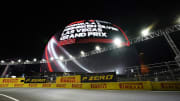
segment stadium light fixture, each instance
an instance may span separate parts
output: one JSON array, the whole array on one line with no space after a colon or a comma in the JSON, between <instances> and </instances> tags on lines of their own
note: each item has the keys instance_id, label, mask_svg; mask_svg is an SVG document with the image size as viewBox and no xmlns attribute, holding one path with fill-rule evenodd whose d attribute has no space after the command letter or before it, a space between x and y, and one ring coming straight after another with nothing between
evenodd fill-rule
<instances>
[{"instance_id":1,"label":"stadium light fixture","mask_svg":"<svg viewBox=\"0 0 180 101\"><path fill-rule=\"evenodd\" d=\"M96 46L95 49L96 51L100 51L101 50L100 46Z\"/></svg>"},{"instance_id":2,"label":"stadium light fixture","mask_svg":"<svg viewBox=\"0 0 180 101\"><path fill-rule=\"evenodd\" d=\"M21 59L19 59L18 61L20 64L21 60Z\"/></svg>"},{"instance_id":3,"label":"stadium light fixture","mask_svg":"<svg viewBox=\"0 0 180 101\"><path fill-rule=\"evenodd\" d=\"M31 61L27 60L24 62L28 63Z\"/></svg>"},{"instance_id":4,"label":"stadium light fixture","mask_svg":"<svg viewBox=\"0 0 180 101\"><path fill-rule=\"evenodd\" d=\"M122 40L119 38L115 38L113 41L114 45L118 46L116 47L121 47L122 45Z\"/></svg>"},{"instance_id":5,"label":"stadium light fixture","mask_svg":"<svg viewBox=\"0 0 180 101\"><path fill-rule=\"evenodd\" d=\"M45 62L47 60L43 59L41 61Z\"/></svg>"},{"instance_id":6,"label":"stadium light fixture","mask_svg":"<svg viewBox=\"0 0 180 101\"><path fill-rule=\"evenodd\" d=\"M11 63L14 64L15 63L12 59Z\"/></svg>"},{"instance_id":7,"label":"stadium light fixture","mask_svg":"<svg viewBox=\"0 0 180 101\"><path fill-rule=\"evenodd\" d=\"M86 52L82 51L80 52L83 57L85 54L85 53Z\"/></svg>"},{"instance_id":8,"label":"stadium light fixture","mask_svg":"<svg viewBox=\"0 0 180 101\"><path fill-rule=\"evenodd\" d=\"M5 63L5 61L3 60L1 60L1 63Z\"/></svg>"},{"instance_id":9,"label":"stadium light fixture","mask_svg":"<svg viewBox=\"0 0 180 101\"><path fill-rule=\"evenodd\" d=\"M65 57L61 56L59 58L61 61L65 59L63 58Z\"/></svg>"},{"instance_id":10,"label":"stadium light fixture","mask_svg":"<svg viewBox=\"0 0 180 101\"><path fill-rule=\"evenodd\" d=\"M69 55L69 56L71 59L74 58L72 55Z\"/></svg>"},{"instance_id":11,"label":"stadium light fixture","mask_svg":"<svg viewBox=\"0 0 180 101\"><path fill-rule=\"evenodd\" d=\"M117 75L121 74L120 73L118 69L115 70L116 74Z\"/></svg>"},{"instance_id":12,"label":"stadium light fixture","mask_svg":"<svg viewBox=\"0 0 180 101\"><path fill-rule=\"evenodd\" d=\"M146 28L147 29L143 29L141 32L142 36L144 37L149 35L150 28Z\"/></svg>"},{"instance_id":13,"label":"stadium light fixture","mask_svg":"<svg viewBox=\"0 0 180 101\"><path fill-rule=\"evenodd\" d=\"M131 69L132 74L134 71L134 69Z\"/></svg>"},{"instance_id":14,"label":"stadium light fixture","mask_svg":"<svg viewBox=\"0 0 180 101\"><path fill-rule=\"evenodd\" d=\"M150 34L150 30L154 27L156 23L154 23L150 25L146 28L141 31L141 35L144 37L148 36Z\"/></svg>"},{"instance_id":15,"label":"stadium light fixture","mask_svg":"<svg viewBox=\"0 0 180 101\"><path fill-rule=\"evenodd\" d=\"M17 77L13 75L12 77L11 75L11 78L15 78Z\"/></svg>"},{"instance_id":16,"label":"stadium light fixture","mask_svg":"<svg viewBox=\"0 0 180 101\"><path fill-rule=\"evenodd\" d=\"M55 59L52 57L49 59L52 61Z\"/></svg>"},{"instance_id":17,"label":"stadium light fixture","mask_svg":"<svg viewBox=\"0 0 180 101\"><path fill-rule=\"evenodd\" d=\"M32 60L35 62L38 60L35 58Z\"/></svg>"}]
</instances>

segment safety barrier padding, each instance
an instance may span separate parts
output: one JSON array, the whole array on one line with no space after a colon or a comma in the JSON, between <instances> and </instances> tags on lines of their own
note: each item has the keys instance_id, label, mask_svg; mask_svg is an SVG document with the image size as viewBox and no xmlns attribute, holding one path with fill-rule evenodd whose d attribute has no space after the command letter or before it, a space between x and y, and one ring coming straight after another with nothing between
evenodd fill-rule
<instances>
[{"instance_id":1,"label":"safety barrier padding","mask_svg":"<svg viewBox=\"0 0 180 101\"><path fill-rule=\"evenodd\" d=\"M35 83L19 84L0 84L0 88L14 87L15 88L62 88L79 89L105 89L109 90L107 89L116 90L151 90L151 86L150 84L152 83L148 82L108 82L106 83L66 83L62 84L64 83L59 84L55 83Z\"/></svg>"},{"instance_id":2,"label":"safety barrier padding","mask_svg":"<svg viewBox=\"0 0 180 101\"><path fill-rule=\"evenodd\" d=\"M56 83L26 83L22 82L26 79L22 78L0 78L0 88L61 88L78 89L96 89L113 90L167 90L176 91L180 91L180 80L179 82L175 81L167 82L156 82L146 81L128 82L101 82L85 83L81 83L80 80L80 76L67 76L63 77L58 77Z\"/></svg>"},{"instance_id":3,"label":"safety barrier padding","mask_svg":"<svg viewBox=\"0 0 180 101\"><path fill-rule=\"evenodd\" d=\"M0 88L6 88L10 87L9 84L0 84Z\"/></svg>"},{"instance_id":4,"label":"safety barrier padding","mask_svg":"<svg viewBox=\"0 0 180 101\"><path fill-rule=\"evenodd\" d=\"M62 83L81 83L81 76L79 75L75 75L77 76L66 76L58 77L56 78L56 82L57 84Z\"/></svg>"},{"instance_id":5,"label":"safety barrier padding","mask_svg":"<svg viewBox=\"0 0 180 101\"><path fill-rule=\"evenodd\" d=\"M56 84L56 88L66 88L81 89L105 89L109 90L107 89L116 90L152 90L151 82L149 81L145 81L147 82L114 82L98 83L77 83L69 84L71 83L63 84Z\"/></svg>"},{"instance_id":6,"label":"safety barrier padding","mask_svg":"<svg viewBox=\"0 0 180 101\"><path fill-rule=\"evenodd\" d=\"M165 91L163 90L168 91L180 91L180 81L174 81L168 82L170 81L166 82L165 81L161 82L152 82L152 90L159 90L157 91L161 90Z\"/></svg>"},{"instance_id":7,"label":"safety barrier padding","mask_svg":"<svg viewBox=\"0 0 180 101\"><path fill-rule=\"evenodd\" d=\"M120 90L152 90L152 86L150 81L140 81L138 82L120 82L118 85Z\"/></svg>"},{"instance_id":8,"label":"safety barrier padding","mask_svg":"<svg viewBox=\"0 0 180 101\"><path fill-rule=\"evenodd\" d=\"M24 82L25 78L0 78L0 84L24 84Z\"/></svg>"}]
</instances>

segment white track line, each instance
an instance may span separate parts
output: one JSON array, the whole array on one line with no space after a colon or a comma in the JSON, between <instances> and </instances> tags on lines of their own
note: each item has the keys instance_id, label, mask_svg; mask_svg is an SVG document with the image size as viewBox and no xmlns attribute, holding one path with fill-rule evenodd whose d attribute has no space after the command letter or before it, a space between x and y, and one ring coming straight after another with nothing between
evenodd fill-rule
<instances>
[{"instance_id":1,"label":"white track line","mask_svg":"<svg viewBox=\"0 0 180 101\"><path fill-rule=\"evenodd\" d=\"M14 101L19 101L19 100L14 98L10 96L8 96L4 94L0 94L0 96L3 96L8 98Z\"/></svg>"}]
</instances>

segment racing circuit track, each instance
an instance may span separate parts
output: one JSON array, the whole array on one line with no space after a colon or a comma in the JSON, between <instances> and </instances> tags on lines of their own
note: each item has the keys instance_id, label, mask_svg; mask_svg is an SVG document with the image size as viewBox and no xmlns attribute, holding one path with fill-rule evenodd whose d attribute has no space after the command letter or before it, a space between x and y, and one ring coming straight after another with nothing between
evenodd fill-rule
<instances>
[{"instance_id":1,"label":"racing circuit track","mask_svg":"<svg viewBox=\"0 0 180 101\"><path fill-rule=\"evenodd\" d=\"M70 89L66 89L48 88L0 88L0 101L180 101L180 92L178 91L129 91L111 90L86 90Z\"/></svg>"}]
</instances>

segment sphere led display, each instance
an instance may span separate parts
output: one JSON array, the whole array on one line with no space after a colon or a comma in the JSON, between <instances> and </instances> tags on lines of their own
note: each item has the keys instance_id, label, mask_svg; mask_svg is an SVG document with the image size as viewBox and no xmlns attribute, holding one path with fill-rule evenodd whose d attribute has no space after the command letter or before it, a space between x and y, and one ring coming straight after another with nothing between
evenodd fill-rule
<instances>
[{"instance_id":1,"label":"sphere led display","mask_svg":"<svg viewBox=\"0 0 180 101\"><path fill-rule=\"evenodd\" d=\"M87 52L90 51L94 50L101 51L102 48L107 48L110 46L115 45L114 42L120 46L129 46L130 44L126 35L123 30L119 27L118 26L106 21L94 20L80 20L82 21L77 21L70 24L66 26L64 30L58 32L51 38L46 46L43 58L48 61L48 63L41 66L41 71L56 72L86 72L90 73L95 72L108 72L112 71L114 67L111 67L116 64L120 64L120 59L118 62L117 59L110 55L108 54L112 54L107 52L92 56L90 56L82 58L76 58L81 56ZM121 51L126 50L125 48L122 48ZM64 60L68 60L69 61L64 61ZM117 57L117 54L115 53Z\"/></svg>"}]
</instances>

